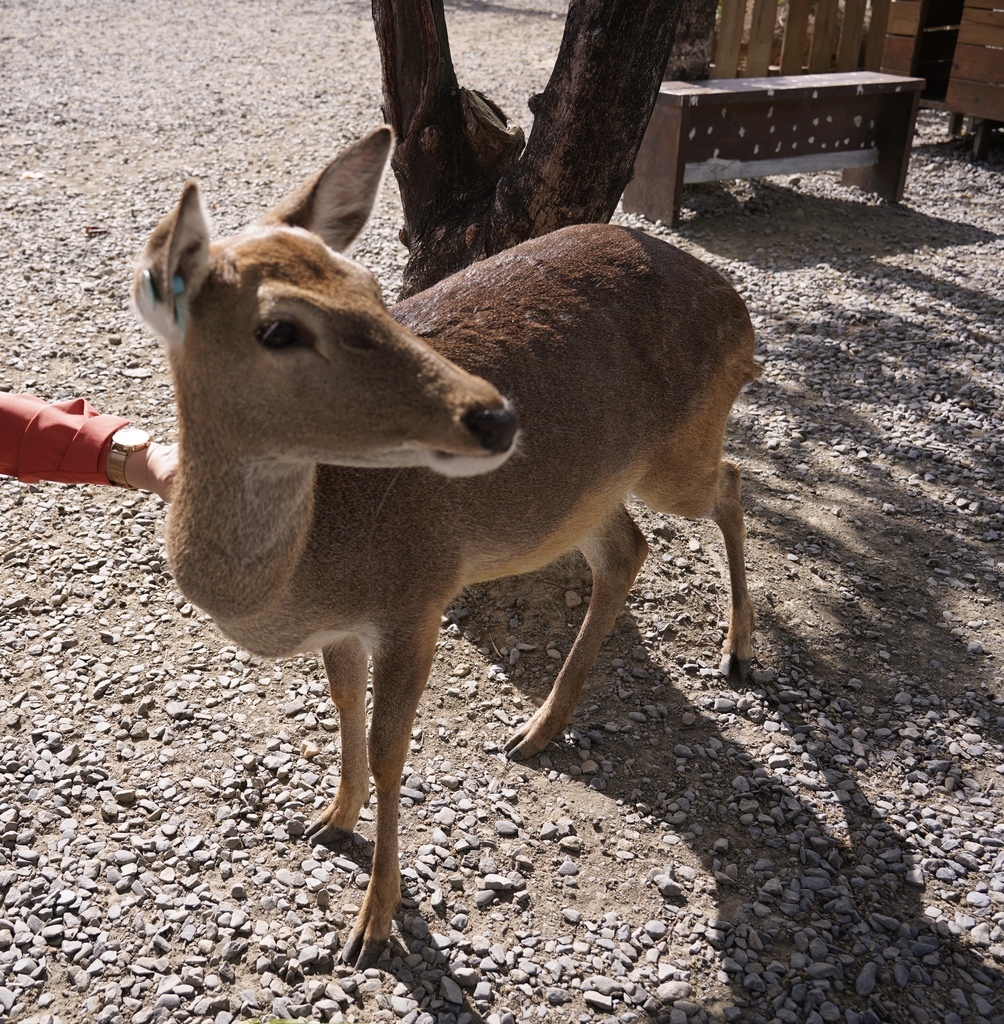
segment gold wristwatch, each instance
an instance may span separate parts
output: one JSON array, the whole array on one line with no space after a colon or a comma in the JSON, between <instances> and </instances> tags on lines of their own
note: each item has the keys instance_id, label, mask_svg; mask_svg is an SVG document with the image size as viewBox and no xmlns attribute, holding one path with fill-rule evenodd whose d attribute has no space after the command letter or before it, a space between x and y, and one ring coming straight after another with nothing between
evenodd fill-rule
<instances>
[{"instance_id":1,"label":"gold wristwatch","mask_svg":"<svg viewBox=\"0 0 1004 1024\"><path fill-rule=\"evenodd\" d=\"M114 484L124 487L131 487L125 477L125 462L128 454L147 448L150 443L150 437L147 432L135 427L127 426L118 430L113 434L107 460L107 473L110 481Z\"/></svg>"}]
</instances>

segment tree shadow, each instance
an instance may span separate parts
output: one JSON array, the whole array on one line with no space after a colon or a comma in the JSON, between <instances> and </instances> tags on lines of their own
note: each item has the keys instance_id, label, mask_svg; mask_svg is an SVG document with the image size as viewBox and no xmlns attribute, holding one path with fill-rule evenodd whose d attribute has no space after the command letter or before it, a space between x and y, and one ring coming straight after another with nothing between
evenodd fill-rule
<instances>
[{"instance_id":1,"label":"tree shadow","mask_svg":"<svg viewBox=\"0 0 1004 1024\"><path fill-rule=\"evenodd\" d=\"M987 244L1002 236L963 222L931 216L909 206L909 192L903 204L876 204L874 198L852 188L846 189L846 198L813 195L770 179L753 179L748 181L688 186L684 189L683 206L684 218L675 233L721 258L746 262L767 270L792 270L822 263L854 274L874 272L871 263L924 246L934 251L955 246ZM790 180L796 184L802 177L795 174ZM883 264L883 274L892 269Z\"/></svg>"},{"instance_id":2,"label":"tree shadow","mask_svg":"<svg viewBox=\"0 0 1004 1024\"><path fill-rule=\"evenodd\" d=\"M611 805L632 807L637 827L682 843L699 856L716 910L712 916L688 908L690 883L684 873L657 915L697 936L692 982L702 967L730 985L732 1002L749 1019L783 1010L801 1021L837 1006L847 1020L947 1019L965 1011L957 991L976 1013L991 1017L1004 989L1003 975L971 941L972 929L982 923L983 948L990 944L993 907L960 907L956 918L929 916L923 881L942 900L958 899L957 889L938 890L937 871L978 875L998 852L991 843L959 861L950 842L924 838L941 836L952 799L979 807L985 782L970 778L969 755L957 749L947 718L929 723L918 759L911 754L917 733L892 699L879 702L861 680L847 678L841 658L807 650L806 636L766 617L777 673L766 672L745 695L691 655L675 652L684 669L659 651L645 665L666 688L655 700L674 710L667 726L649 722L612 735L606 723L623 721L625 705L602 654L570 735L522 767L539 774L558 772L561 783L596 789ZM986 695L961 690L947 700L919 682L902 684L913 692L914 707L962 709L969 718L993 724L998 710ZM634 618L623 615L607 648L626 653L648 642ZM758 748L737 743L734 725L742 717L745 728L764 728L764 744ZM905 799L876 798L873 793L878 775L904 787ZM577 744L585 736L590 760L605 763L602 776L583 774ZM612 906L618 905L617 861L611 858L607 887ZM652 1019L665 1020L670 1009L657 998L643 1007ZM985 812L978 825L992 841L994 823ZM672 879L673 868L655 863L650 866ZM518 594L524 581L506 581L503 586Z\"/></svg>"},{"instance_id":3,"label":"tree shadow","mask_svg":"<svg viewBox=\"0 0 1004 1024\"><path fill-rule=\"evenodd\" d=\"M550 10L545 8L514 6L508 4L492 2L488 0L450 0L445 4L447 12L452 10L468 12L479 14L503 14L511 16L552 19L563 16L563 12L559 9Z\"/></svg>"}]
</instances>

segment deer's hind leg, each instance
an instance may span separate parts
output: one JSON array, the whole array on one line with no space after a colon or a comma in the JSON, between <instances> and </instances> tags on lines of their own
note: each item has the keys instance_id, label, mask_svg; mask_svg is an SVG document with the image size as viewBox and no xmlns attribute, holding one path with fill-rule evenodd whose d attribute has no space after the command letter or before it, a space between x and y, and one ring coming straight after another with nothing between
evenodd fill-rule
<instances>
[{"instance_id":1,"label":"deer's hind leg","mask_svg":"<svg viewBox=\"0 0 1004 1024\"><path fill-rule=\"evenodd\" d=\"M361 808L369 801L369 772L366 741L366 685L368 655L357 637L350 637L323 649L323 658L331 697L338 710L341 739L341 773L336 796L322 813L307 829L307 835L316 842L325 842L339 838L355 828Z\"/></svg>"},{"instance_id":2,"label":"deer's hind leg","mask_svg":"<svg viewBox=\"0 0 1004 1024\"><path fill-rule=\"evenodd\" d=\"M571 650L544 704L506 743L507 754L512 759L529 757L544 749L557 732L569 722L577 704L586 678L599 652L601 644L609 632L647 555L648 544L623 505L618 505L614 514L578 545L593 572L592 595L587 613Z\"/></svg>"},{"instance_id":3,"label":"deer's hind leg","mask_svg":"<svg viewBox=\"0 0 1004 1024\"><path fill-rule=\"evenodd\" d=\"M710 517L715 521L722 533L725 545L730 578L731 606L728 634L725 641L721 669L723 674L745 684L749 680L753 655L752 636L755 625L755 617L747 586L745 568L745 527L741 501L741 474L737 464L729 460L722 460L715 505Z\"/></svg>"},{"instance_id":4,"label":"deer's hind leg","mask_svg":"<svg viewBox=\"0 0 1004 1024\"><path fill-rule=\"evenodd\" d=\"M730 579L731 603L728 635L723 646L722 673L744 684L749 680L753 653L752 641L755 619L746 581L745 564L745 528L741 502L741 477L738 465L721 457L720 439L723 433L710 430L701 440L689 445L674 446L674 454L659 463L658 472L651 472L636 488L637 496L655 510L691 518L711 518L718 526L724 538ZM708 444L707 437L715 439L713 444Z\"/></svg>"}]
</instances>

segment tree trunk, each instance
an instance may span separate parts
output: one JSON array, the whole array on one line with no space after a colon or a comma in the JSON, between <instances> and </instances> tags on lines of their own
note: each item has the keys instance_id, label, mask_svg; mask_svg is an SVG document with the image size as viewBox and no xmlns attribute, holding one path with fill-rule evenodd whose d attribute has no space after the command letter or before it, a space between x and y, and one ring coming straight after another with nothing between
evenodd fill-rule
<instances>
[{"instance_id":1,"label":"tree trunk","mask_svg":"<svg viewBox=\"0 0 1004 1024\"><path fill-rule=\"evenodd\" d=\"M464 266L530 238L568 224L609 220L627 182L662 80L682 0L571 0L556 65L544 92L529 99L535 125L527 143L521 130L488 97L459 87L451 60L442 0L373 0L373 14L383 67L384 115L398 138L391 162L400 186L405 222L400 237L411 253L404 273L404 296L419 291Z\"/></svg>"},{"instance_id":2,"label":"tree trunk","mask_svg":"<svg viewBox=\"0 0 1004 1024\"><path fill-rule=\"evenodd\" d=\"M682 10L665 74L665 80L698 81L706 80L709 75L718 0L683 0Z\"/></svg>"}]
</instances>

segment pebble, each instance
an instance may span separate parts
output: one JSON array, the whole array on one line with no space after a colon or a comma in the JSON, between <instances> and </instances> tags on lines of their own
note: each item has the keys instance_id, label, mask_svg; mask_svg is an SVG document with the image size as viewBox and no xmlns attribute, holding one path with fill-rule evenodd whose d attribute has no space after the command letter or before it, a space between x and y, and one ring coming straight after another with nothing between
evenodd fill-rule
<instances>
[{"instance_id":1,"label":"pebble","mask_svg":"<svg viewBox=\"0 0 1004 1024\"><path fill-rule=\"evenodd\" d=\"M857 994L863 998L869 996L874 990L877 979L877 965L873 962L868 962L862 968L855 981L855 990Z\"/></svg>"}]
</instances>

